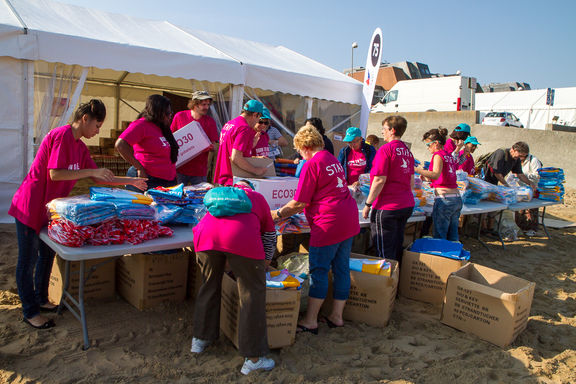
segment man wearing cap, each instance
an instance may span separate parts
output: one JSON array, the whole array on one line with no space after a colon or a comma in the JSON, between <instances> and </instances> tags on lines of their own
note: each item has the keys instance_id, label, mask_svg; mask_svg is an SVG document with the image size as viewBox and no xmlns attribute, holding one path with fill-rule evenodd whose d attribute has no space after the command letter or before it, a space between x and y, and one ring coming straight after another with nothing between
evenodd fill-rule
<instances>
[{"instance_id":1,"label":"man wearing cap","mask_svg":"<svg viewBox=\"0 0 576 384\"><path fill-rule=\"evenodd\" d=\"M170 129L174 132L194 121L198 122L212 143L218 142L218 133L215 121L208 114L213 99L209 93L205 91L195 91L188 105L189 110L181 111L175 114ZM177 168L177 182L187 185L192 185L207 181L207 167L209 152L214 150L212 145L210 148L196 156L196 157Z\"/></svg>"},{"instance_id":2,"label":"man wearing cap","mask_svg":"<svg viewBox=\"0 0 576 384\"><path fill-rule=\"evenodd\" d=\"M343 167L348 185L355 187L358 185L359 176L364 173L369 173L372 167L373 160L376 154L376 151L374 147L366 143L362 137L362 133L360 129L356 127L351 127L346 130L346 135L343 141L347 143L347 147L342 148L338 156L338 160Z\"/></svg>"},{"instance_id":3,"label":"man wearing cap","mask_svg":"<svg viewBox=\"0 0 576 384\"><path fill-rule=\"evenodd\" d=\"M475 175L475 165L474 160L472 154L476 149L478 145L482 145L478 141L476 137L470 135L464 142L464 146L462 150L458 153L458 161L459 165L458 168L466 172L467 174L472 176Z\"/></svg>"},{"instance_id":4,"label":"man wearing cap","mask_svg":"<svg viewBox=\"0 0 576 384\"><path fill-rule=\"evenodd\" d=\"M225 124L222 129L220 136L220 143L215 170L214 182L223 185L233 185L232 163L244 170L259 176L266 174L266 168L262 167L254 167L244 158L251 157L253 146L253 140L256 132L254 129L261 117L263 112L263 104L256 100L250 100L244 104L241 115Z\"/></svg>"},{"instance_id":5,"label":"man wearing cap","mask_svg":"<svg viewBox=\"0 0 576 384\"><path fill-rule=\"evenodd\" d=\"M450 135L451 136L447 139L443 149L457 158L459 153L461 149L464 145L464 141L471 135L471 129L469 125L465 123L460 123L454 130Z\"/></svg>"}]
</instances>

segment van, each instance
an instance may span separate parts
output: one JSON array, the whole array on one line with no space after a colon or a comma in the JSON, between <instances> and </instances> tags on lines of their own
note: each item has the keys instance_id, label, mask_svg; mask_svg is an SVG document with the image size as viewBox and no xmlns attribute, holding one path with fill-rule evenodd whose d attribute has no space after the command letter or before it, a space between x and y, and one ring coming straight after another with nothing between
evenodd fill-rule
<instances>
[{"instance_id":1,"label":"van","mask_svg":"<svg viewBox=\"0 0 576 384\"><path fill-rule=\"evenodd\" d=\"M476 78L460 76L448 76L444 77L398 81L386 94L383 99L372 108L371 112L420 112L443 111L462 111L475 109L475 100Z\"/></svg>"}]
</instances>

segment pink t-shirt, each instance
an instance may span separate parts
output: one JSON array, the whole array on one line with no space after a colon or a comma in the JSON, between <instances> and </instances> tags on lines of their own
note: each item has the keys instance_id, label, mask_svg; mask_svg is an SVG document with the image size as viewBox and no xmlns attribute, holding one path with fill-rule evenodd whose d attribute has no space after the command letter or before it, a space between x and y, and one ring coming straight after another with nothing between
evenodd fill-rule
<instances>
[{"instance_id":1,"label":"pink t-shirt","mask_svg":"<svg viewBox=\"0 0 576 384\"><path fill-rule=\"evenodd\" d=\"M232 154L232 150L235 149L242 152L244 157L251 157L255 132L248 124L242 115L226 123L222 129L220 136L220 144L215 169L214 183L225 185L233 185L233 176L231 162L230 158Z\"/></svg>"},{"instance_id":2,"label":"pink t-shirt","mask_svg":"<svg viewBox=\"0 0 576 384\"><path fill-rule=\"evenodd\" d=\"M458 168L458 161L450 153L445 150L441 150L434 153L430 162L429 170L433 171L434 156L440 156L443 161L443 165L442 172L438 179L431 182L432 187L437 188L448 188L453 189L457 188L457 182L456 172Z\"/></svg>"},{"instance_id":3,"label":"pink t-shirt","mask_svg":"<svg viewBox=\"0 0 576 384\"><path fill-rule=\"evenodd\" d=\"M472 155L468 154L465 159L463 163L459 164L458 170L462 170L466 172L466 173L470 175L474 175L475 173L475 163ZM462 149L459 154L460 157L464 156L464 152Z\"/></svg>"},{"instance_id":4,"label":"pink t-shirt","mask_svg":"<svg viewBox=\"0 0 576 384\"><path fill-rule=\"evenodd\" d=\"M96 169L97 165L93 161L86 146L82 140L75 140L70 124L51 130L42 141L36 156L27 175L13 197L12 203L8 213L24 224L39 232L48 222L48 217L46 204L54 199L68 196L77 180L54 181L50 178L49 169L56 169L78 170L83 169Z\"/></svg>"},{"instance_id":5,"label":"pink t-shirt","mask_svg":"<svg viewBox=\"0 0 576 384\"><path fill-rule=\"evenodd\" d=\"M376 176L386 176L386 181L382 190L373 203L373 208L381 210L396 210L411 207L415 204L411 186L411 182L414 172L414 158L412 153L402 140L392 140L384 145L377 151L370 174L371 183Z\"/></svg>"},{"instance_id":6,"label":"pink t-shirt","mask_svg":"<svg viewBox=\"0 0 576 384\"><path fill-rule=\"evenodd\" d=\"M443 149L450 154L452 154L456 148L456 145L453 139L452 138L448 138L446 141L446 142Z\"/></svg>"},{"instance_id":7,"label":"pink t-shirt","mask_svg":"<svg viewBox=\"0 0 576 384\"><path fill-rule=\"evenodd\" d=\"M252 151L252 156L258 156L269 157L270 153L269 142L269 136L266 132L262 132L260 136L258 141Z\"/></svg>"},{"instance_id":8,"label":"pink t-shirt","mask_svg":"<svg viewBox=\"0 0 576 384\"><path fill-rule=\"evenodd\" d=\"M172 133L194 121L198 121L211 142L215 142L218 141L218 132L215 121L212 117L205 115L196 120L192 117L190 110L181 111L175 114L171 126ZM178 173L189 176L207 176L207 164L209 155L209 151L207 150L201 153L191 160L180 166L177 170Z\"/></svg>"},{"instance_id":9,"label":"pink t-shirt","mask_svg":"<svg viewBox=\"0 0 576 384\"><path fill-rule=\"evenodd\" d=\"M134 151L134 156L142 165L148 175L165 180L173 180L176 176L176 169L170 158L171 148L169 143L164 136L160 128L153 123L148 121L143 118L140 118L129 125L119 137L132 146Z\"/></svg>"},{"instance_id":10,"label":"pink t-shirt","mask_svg":"<svg viewBox=\"0 0 576 384\"><path fill-rule=\"evenodd\" d=\"M347 181L350 185L359 180L359 176L364 172L367 163L366 158L362 150L357 151L352 149L348 155L347 160Z\"/></svg>"},{"instance_id":11,"label":"pink t-shirt","mask_svg":"<svg viewBox=\"0 0 576 384\"><path fill-rule=\"evenodd\" d=\"M296 193L294 199L299 202L308 204L304 211L311 228L310 246L319 247L336 244L349 238L359 233L358 208L348 189L343 168L337 159L327 151L323 150L315 154L311 160L306 161L301 172Z\"/></svg>"},{"instance_id":12,"label":"pink t-shirt","mask_svg":"<svg viewBox=\"0 0 576 384\"><path fill-rule=\"evenodd\" d=\"M265 255L261 237L262 233L275 231L275 227L270 212L270 208L264 197L260 194L251 190L245 190L252 203L252 211L249 213L238 214L233 216L221 217L214 217L208 212L204 217L193 229L194 239L194 247L196 251L204 251L213 250L231 253L252 259L264 259Z\"/></svg>"}]
</instances>

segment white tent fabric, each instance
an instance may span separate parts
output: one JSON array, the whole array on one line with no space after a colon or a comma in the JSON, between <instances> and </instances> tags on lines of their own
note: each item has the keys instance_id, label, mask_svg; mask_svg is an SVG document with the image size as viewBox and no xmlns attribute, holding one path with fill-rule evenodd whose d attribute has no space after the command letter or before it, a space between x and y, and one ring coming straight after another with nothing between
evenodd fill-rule
<instances>
[{"instance_id":1,"label":"white tent fabric","mask_svg":"<svg viewBox=\"0 0 576 384\"><path fill-rule=\"evenodd\" d=\"M481 93L476 94L476 110L480 112L480 120L487 113L491 111L504 111L514 113L520 120L525 128L544 130L546 124L550 124L554 123L563 125L576 126L576 87L571 87L567 88L555 88L554 106L546 105L547 89L505 92Z\"/></svg>"}]
</instances>

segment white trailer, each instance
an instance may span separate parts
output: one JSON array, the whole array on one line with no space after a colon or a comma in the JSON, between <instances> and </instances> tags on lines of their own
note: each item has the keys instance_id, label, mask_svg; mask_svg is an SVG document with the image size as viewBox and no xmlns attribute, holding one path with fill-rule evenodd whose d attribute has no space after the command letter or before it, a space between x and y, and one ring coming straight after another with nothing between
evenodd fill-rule
<instances>
[{"instance_id":1,"label":"white trailer","mask_svg":"<svg viewBox=\"0 0 576 384\"><path fill-rule=\"evenodd\" d=\"M456 76L448 76L444 77L398 81L386 94L383 99L372 108L371 112L414 112L475 110L475 101L476 79L472 77Z\"/></svg>"}]
</instances>

